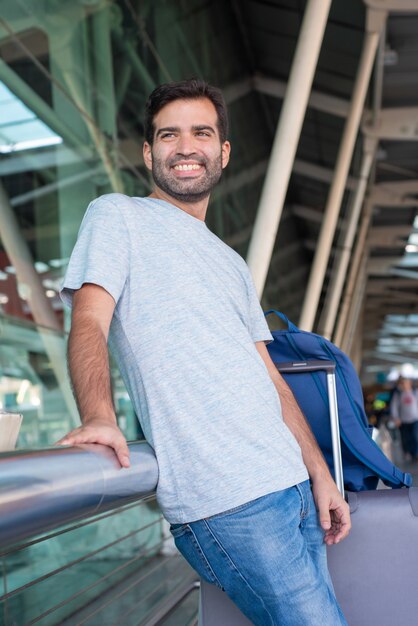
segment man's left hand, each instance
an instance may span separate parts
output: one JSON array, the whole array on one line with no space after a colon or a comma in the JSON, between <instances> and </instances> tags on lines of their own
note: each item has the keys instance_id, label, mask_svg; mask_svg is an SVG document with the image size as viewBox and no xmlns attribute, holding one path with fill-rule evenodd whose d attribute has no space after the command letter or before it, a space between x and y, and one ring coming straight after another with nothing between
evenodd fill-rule
<instances>
[{"instance_id":1,"label":"man's left hand","mask_svg":"<svg viewBox=\"0 0 418 626\"><path fill-rule=\"evenodd\" d=\"M351 528L351 523L349 506L340 493L332 480L325 480L313 485L313 493L319 516L321 526L325 532L324 538L324 542L328 545L336 544L347 537Z\"/></svg>"}]
</instances>

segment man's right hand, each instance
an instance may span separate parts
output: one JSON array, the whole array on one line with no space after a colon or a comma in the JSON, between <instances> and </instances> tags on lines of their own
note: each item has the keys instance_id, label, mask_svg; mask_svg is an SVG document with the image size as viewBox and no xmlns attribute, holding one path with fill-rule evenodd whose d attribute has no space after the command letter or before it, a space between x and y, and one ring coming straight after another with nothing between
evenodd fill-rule
<instances>
[{"instance_id":1,"label":"man's right hand","mask_svg":"<svg viewBox=\"0 0 418 626\"><path fill-rule=\"evenodd\" d=\"M122 467L130 468L129 449L126 440L124 436L116 424L109 424L109 422L98 419L92 419L85 424L71 431L56 443L56 445L74 445L88 443L93 443L102 444L110 447L114 450L119 461Z\"/></svg>"}]
</instances>

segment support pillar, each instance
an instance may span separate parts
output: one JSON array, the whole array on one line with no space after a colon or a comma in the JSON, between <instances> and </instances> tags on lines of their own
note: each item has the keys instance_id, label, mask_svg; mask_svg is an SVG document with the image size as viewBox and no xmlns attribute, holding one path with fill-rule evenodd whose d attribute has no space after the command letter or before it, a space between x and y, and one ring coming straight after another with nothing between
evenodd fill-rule
<instances>
[{"instance_id":1,"label":"support pillar","mask_svg":"<svg viewBox=\"0 0 418 626\"><path fill-rule=\"evenodd\" d=\"M6 191L0 182L0 237L7 254L16 271L16 275L20 289L24 289L35 322L39 326L38 330L44 344L45 349L63 396L74 427L79 423L78 413L67 375L66 360L66 347L61 328L50 302L47 297L40 278L35 269L32 257L26 242L22 237L16 217L11 206Z\"/></svg>"},{"instance_id":2,"label":"support pillar","mask_svg":"<svg viewBox=\"0 0 418 626\"><path fill-rule=\"evenodd\" d=\"M311 331L313 327L329 258L351 161L360 123L380 35L386 18L386 12L367 12L367 30L354 88L349 115L346 121L338 156L333 180L328 197L319 239L299 322L299 326L305 330Z\"/></svg>"},{"instance_id":3,"label":"support pillar","mask_svg":"<svg viewBox=\"0 0 418 626\"><path fill-rule=\"evenodd\" d=\"M341 345L341 349L348 354L351 355L356 332L361 313L363 306L367 282L367 271L368 251L364 252L357 279L357 285L350 304L350 309L348 315L347 323Z\"/></svg>"},{"instance_id":4,"label":"support pillar","mask_svg":"<svg viewBox=\"0 0 418 626\"><path fill-rule=\"evenodd\" d=\"M280 117L274 141L248 253L247 261L250 268L259 297L262 295L269 267L297 147L309 97L331 3L331 0L309 0L306 8Z\"/></svg>"},{"instance_id":5,"label":"support pillar","mask_svg":"<svg viewBox=\"0 0 418 626\"><path fill-rule=\"evenodd\" d=\"M363 331L364 309L364 299L363 301L360 313L355 330L353 337L350 353L350 358L355 368L358 375L360 375L362 365L363 343Z\"/></svg>"},{"instance_id":6,"label":"support pillar","mask_svg":"<svg viewBox=\"0 0 418 626\"><path fill-rule=\"evenodd\" d=\"M372 200L368 199L365 205L362 219L349 273L340 312L336 328L332 341L342 348L342 342L346 326L351 303L353 298L362 258L365 252L367 236L371 220L373 207L374 205Z\"/></svg>"},{"instance_id":7,"label":"support pillar","mask_svg":"<svg viewBox=\"0 0 418 626\"><path fill-rule=\"evenodd\" d=\"M325 308L325 318L322 325L321 332L326 338L330 339L334 329L337 314L344 283L346 276L353 244L364 199L377 146L377 142L366 138L358 186L355 193L349 217L348 227L343 242L338 265L336 272L332 277L328 291L329 295L328 301Z\"/></svg>"}]
</instances>

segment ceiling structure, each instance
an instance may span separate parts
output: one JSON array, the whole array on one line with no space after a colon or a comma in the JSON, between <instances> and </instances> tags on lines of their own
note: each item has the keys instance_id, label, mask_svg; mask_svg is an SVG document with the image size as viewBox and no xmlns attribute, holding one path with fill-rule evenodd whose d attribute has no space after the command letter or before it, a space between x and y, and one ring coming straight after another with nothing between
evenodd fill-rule
<instances>
[{"instance_id":1,"label":"ceiling structure","mask_svg":"<svg viewBox=\"0 0 418 626\"><path fill-rule=\"evenodd\" d=\"M136 196L148 192L151 185L140 154L143 138L142 111L147 94L158 82L198 75L222 88L230 108L232 161L213 198L208 218L209 227L246 257L306 5L305 0L185 0L178 2L168 0L68 1L0 0L0 80L62 141L60 145L0 155L0 176L34 259L51 265L50 281L60 276L86 205L75 205L74 190L89 197L117 189ZM333 0L262 298L263 306L282 310L297 324L300 315L320 234L365 38L367 6L389 11L372 74L313 329L323 333L333 283L341 258L368 137L378 142L350 258L352 266L356 248L364 235L366 243L350 296L363 295L352 318L350 350L362 366L362 378L367 383L392 366L418 360L418 228L418 0Z\"/></svg>"}]
</instances>

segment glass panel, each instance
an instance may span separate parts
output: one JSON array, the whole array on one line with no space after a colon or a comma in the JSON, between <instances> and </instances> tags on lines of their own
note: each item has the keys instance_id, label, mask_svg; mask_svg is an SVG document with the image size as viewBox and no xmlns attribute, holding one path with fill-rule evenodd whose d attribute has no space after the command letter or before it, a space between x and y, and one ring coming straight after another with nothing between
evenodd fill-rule
<instances>
[{"instance_id":1,"label":"glass panel","mask_svg":"<svg viewBox=\"0 0 418 626\"><path fill-rule=\"evenodd\" d=\"M144 568L160 550L162 541L160 518L153 503L144 502L112 514L103 516L81 527L18 550L1 558L5 599L0 597L0 615L5 616L5 625L32 623L37 620L44 626L62 623L63 619L88 603L123 579Z\"/></svg>"}]
</instances>

